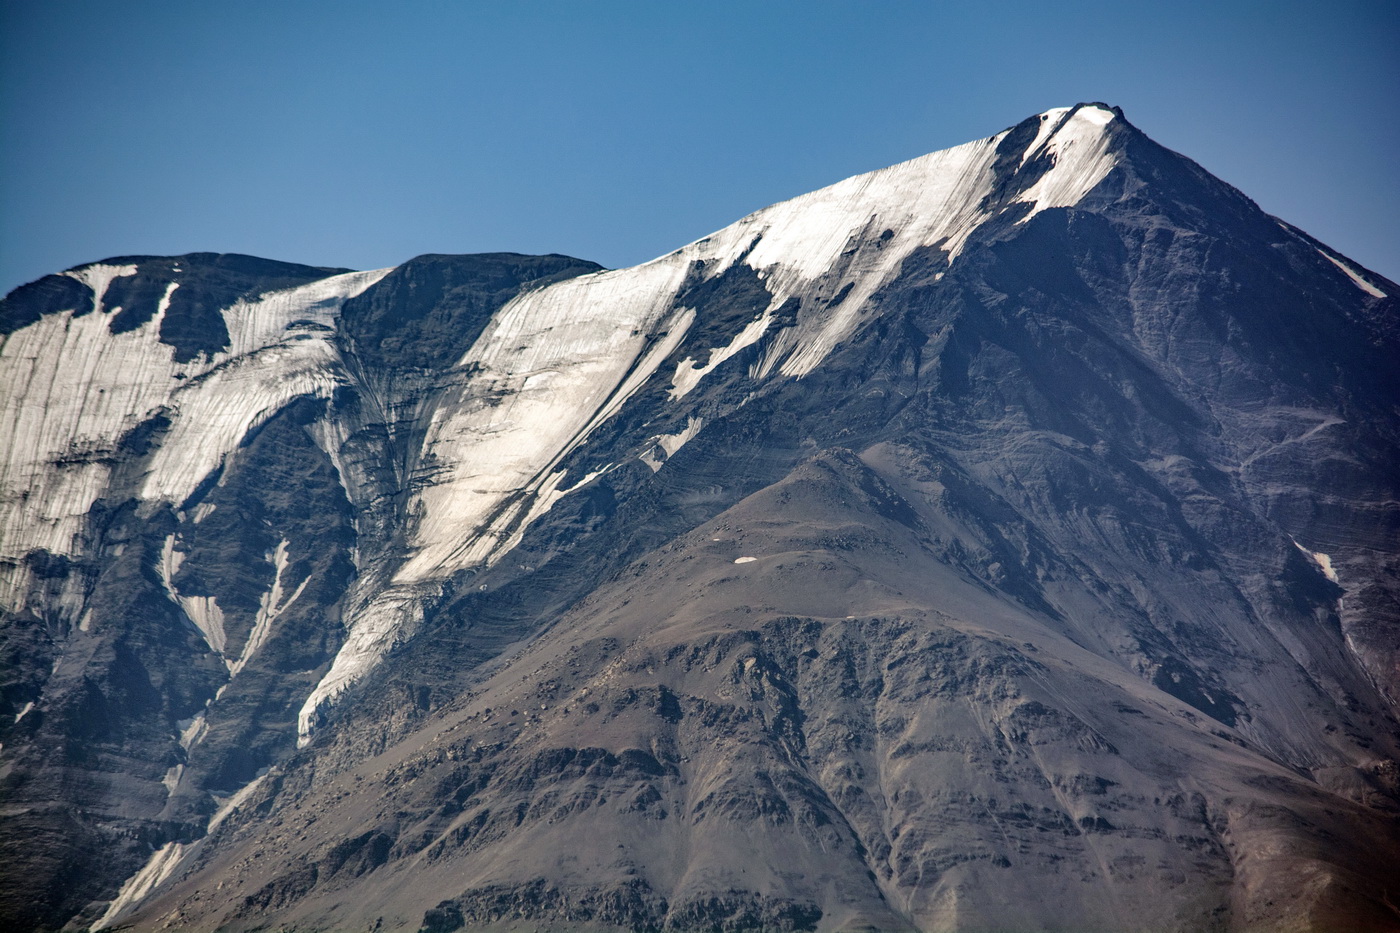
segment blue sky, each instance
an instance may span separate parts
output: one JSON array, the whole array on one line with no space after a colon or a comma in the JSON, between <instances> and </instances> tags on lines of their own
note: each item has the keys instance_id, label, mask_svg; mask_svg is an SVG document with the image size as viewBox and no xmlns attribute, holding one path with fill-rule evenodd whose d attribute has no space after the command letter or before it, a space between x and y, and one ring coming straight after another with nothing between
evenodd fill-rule
<instances>
[{"instance_id":1,"label":"blue sky","mask_svg":"<svg viewBox=\"0 0 1400 933\"><path fill-rule=\"evenodd\" d=\"M398 2L0 0L0 293L52 271L113 255L240 252L311 264L369 268L393 265L422 252L563 252L619 267L653 258L764 206L855 174L992 133L1049 107L1096 99L1118 105L1145 132L1240 188L1263 206L1375 270L1400 280L1400 2L1317 3L881 2Z\"/></svg>"}]
</instances>

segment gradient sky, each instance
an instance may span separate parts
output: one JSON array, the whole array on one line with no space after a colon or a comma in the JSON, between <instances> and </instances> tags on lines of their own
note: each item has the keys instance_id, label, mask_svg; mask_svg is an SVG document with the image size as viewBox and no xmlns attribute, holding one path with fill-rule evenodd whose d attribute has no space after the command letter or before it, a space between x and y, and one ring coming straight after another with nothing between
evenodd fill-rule
<instances>
[{"instance_id":1,"label":"gradient sky","mask_svg":"<svg viewBox=\"0 0 1400 933\"><path fill-rule=\"evenodd\" d=\"M1243 190L1262 206L1391 279L1400 278L1400 10L1398 2L897 2L506 2L179 0L0 0L0 293L52 271L115 255L239 252L304 263L361 268L391 266L423 252L561 252L620 267L658 256L767 204L924 153L992 134L1036 112L1089 99L1117 104L1140 129Z\"/></svg>"}]
</instances>

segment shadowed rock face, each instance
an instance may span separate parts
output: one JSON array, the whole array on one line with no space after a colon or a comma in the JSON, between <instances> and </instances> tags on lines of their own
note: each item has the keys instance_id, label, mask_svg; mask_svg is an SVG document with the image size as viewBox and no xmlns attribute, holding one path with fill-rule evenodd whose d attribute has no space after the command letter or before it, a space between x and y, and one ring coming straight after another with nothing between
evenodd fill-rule
<instances>
[{"instance_id":1,"label":"shadowed rock face","mask_svg":"<svg viewBox=\"0 0 1400 933\"><path fill-rule=\"evenodd\" d=\"M998 136L778 205L648 266L608 273L562 257L423 257L368 282L330 286L292 332L302 353L325 343L330 386L294 395L242 436L198 489L173 503L136 484L183 428L179 395L125 438L79 547L27 552L4 646L5 853L32 870L7 876L4 906L17 929L103 922L142 929L663 930L1386 930L1400 922L1387 887L1400 856L1400 511L1396 287L1308 239L1097 104L1042 114ZM6 306L17 333L79 309L65 284L45 279L34 311ZM495 477L518 475L519 489L484 497ZM513 430L539 461L512 460ZM114 313L97 295L85 315Z\"/></svg>"}]
</instances>

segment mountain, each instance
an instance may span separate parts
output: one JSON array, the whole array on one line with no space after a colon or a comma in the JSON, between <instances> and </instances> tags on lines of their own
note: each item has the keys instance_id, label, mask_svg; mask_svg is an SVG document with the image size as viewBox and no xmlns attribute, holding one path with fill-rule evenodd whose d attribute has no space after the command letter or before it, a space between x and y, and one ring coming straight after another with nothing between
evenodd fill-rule
<instances>
[{"instance_id":1,"label":"mountain","mask_svg":"<svg viewBox=\"0 0 1400 933\"><path fill-rule=\"evenodd\" d=\"M124 257L77 268L16 289L0 306L0 604L4 609L0 669L0 922L6 929L557 930L1390 930L1400 924L1400 399L1398 287L1282 222L1100 103L1050 110L1000 133L779 203L649 264L613 271L563 256L427 256L375 273L313 268L239 256Z\"/></svg>"}]
</instances>

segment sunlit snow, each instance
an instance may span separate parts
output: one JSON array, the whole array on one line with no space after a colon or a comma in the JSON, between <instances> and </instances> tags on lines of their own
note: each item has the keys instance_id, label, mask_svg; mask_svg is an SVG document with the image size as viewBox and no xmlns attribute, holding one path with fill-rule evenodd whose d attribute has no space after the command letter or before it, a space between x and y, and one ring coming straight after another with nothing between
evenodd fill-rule
<instances>
[{"instance_id":1,"label":"sunlit snow","mask_svg":"<svg viewBox=\"0 0 1400 933\"><path fill-rule=\"evenodd\" d=\"M155 852L141 869L126 882L100 918L89 929L95 933L112 925L124 913L141 902L162 883L176 874L186 860L201 843L197 841L193 843L168 842ZM222 803L209 822L206 831L212 833L223 820L252 794L266 777L260 775Z\"/></svg>"},{"instance_id":2,"label":"sunlit snow","mask_svg":"<svg viewBox=\"0 0 1400 933\"><path fill-rule=\"evenodd\" d=\"M655 472L659 471L666 461L697 435L704 425L704 419L690 415L686 428L679 432L672 434L660 435L654 438L655 447L642 454L641 459ZM655 448L660 448L659 456Z\"/></svg>"},{"instance_id":3,"label":"sunlit snow","mask_svg":"<svg viewBox=\"0 0 1400 933\"><path fill-rule=\"evenodd\" d=\"M301 595L310 580L309 576L303 579L294 591L289 595L284 592L283 576L289 564L288 553L289 542L283 538L279 543L272 557L274 565L274 580L270 588L263 594L253 627L238 659L232 662L229 667L230 679L237 676L265 643L275 620L283 612Z\"/></svg>"},{"instance_id":4,"label":"sunlit snow","mask_svg":"<svg viewBox=\"0 0 1400 933\"><path fill-rule=\"evenodd\" d=\"M936 249L950 263L997 206L988 201L1003 133L869 173L763 209L709 236L641 266L577 277L519 295L501 308L460 361L451 385L425 407L426 437L415 458L436 468L413 486L407 558L386 579L360 583L345 612L346 638L329 671L305 702L300 725L305 737L321 703L345 689L421 623L425 602L435 599L448 576L498 562L554 503L612 466L571 478L563 462L651 379L668 379L671 403L679 405L714 372L747 348L757 348L747 372L755 380L804 377L853 334L872 311L869 300L918 249ZM95 289L98 311L87 315L54 314L7 337L0 357L0 383L7 387L0 419L0 562L10 569L0 584L0 602L9 607L26 586L23 556L35 549L74 555L86 515L111 482L111 459L123 434L159 414L171 421L138 491L142 497L179 506L249 433L298 397L329 397L352 377L331 336L341 305L390 271L350 273L239 302L224 312L229 349L180 365L158 332L183 273L174 273L153 320L127 333L112 335L103 296L111 280L136 268L98 264L68 273ZM1021 197L1037 210L1074 204L1114 166L1106 131L1115 116L1103 108L1047 110L1021 164L1038 153L1054 163ZM717 277L742 262L770 291L770 304L728 340L658 373L694 326L695 310L677 305L677 296L696 276ZM214 599L178 594L171 585L180 557L168 541L159 570L173 599L221 655L228 648L223 615ZM285 544L273 558L278 573L240 657L224 659L234 675L256 654L279 614L298 596L282 583ZM653 471L696 435L704 421L688 412L685 430L657 437L639 456ZM342 449L354 426L324 422L311 428L343 477L347 475ZM801 301L795 323L774 330L774 314L791 298Z\"/></svg>"},{"instance_id":5,"label":"sunlit snow","mask_svg":"<svg viewBox=\"0 0 1400 933\"><path fill-rule=\"evenodd\" d=\"M1381 298L1388 297L1385 293L1365 279L1347 264L1327 253L1320 250L1318 252L1335 265L1342 271L1360 288L1368 294L1374 297Z\"/></svg>"},{"instance_id":6,"label":"sunlit snow","mask_svg":"<svg viewBox=\"0 0 1400 933\"><path fill-rule=\"evenodd\" d=\"M1065 116L1073 108L1065 107L1051 109L1039 115L1039 126L1037 134L1031 145L1027 147L1023 154L1021 162L1023 166L1038 154L1043 144L1057 129Z\"/></svg>"},{"instance_id":7,"label":"sunlit snow","mask_svg":"<svg viewBox=\"0 0 1400 933\"><path fill-rule=\"evenodd\" d=\"M1331 558L1327 554L1313 551L1294 540L1294 545L1304 554L1317 565L1327 579L1334 583L1341 583L1332 563Z\"/></svg>"},{"instance_id":8,"label":"sunlit snow","mask_svg":"<svg viewBox=\"0 0 1400 933\"><path fill-rule=\"evenodd\" d=\"M128 879L104 913L90 929L94 933L110 926L119 915L138 903L160 884L171 876L182 862L187 845L179 842L168 842L154 853L143 868Z\"/></svg>"},{"instance_id":9,"label":"sunlit snow","mask_svg":"<svg viewBox=\"0 0 1400 933\"><path fill-rule=\"evenodd\" d=\"M346 615L347 640L301 712L303 737L315 722L317 706L346 688L421 622L422 600L436 590L432 581L501 559L565 491L561 463L636 392L684 339L695 313L675 304L676 296L695 268L713 278L741 261L756 272L772 295L769 306L722 347L710 348L704 361L684 359L670 375L672 400L684 399L713 371L746 347L762 346L752 377L803 377L862 324L870 296L899 273L902 264L915 250L932 246L953 261L975 229L990 218L983 203L995 183L993 168L1004 133L834 184L825 189L765 208L714 234L642 266L583 276L519 296L503 307L460 362L463 381L436 405L422 453L440 468L414 499L410 557L394 576L394 585ZM1115 116L1099 107L1047 113L1037 145L1048 150L1055 164L1024 197L1038 209L1073 204L1113 167L1103 129ZM770 336L772 314L793 296L804 300L797 324ZM662 457L651 451L641 458L655 471Z\"/></svg>"},{"instance_id":10,"label":"sunlit snow","mask_svg":"<svg viewBox=\"0 0 1400 933\"><path fill-rule=\"evenodd\" d=\"M1116 156L1111 147L1111 137L1104 129L1116 118L1110 110L1096 106L1084 106L1075 111L1061 122L1045 143L1045 150L1055 159L1055 167L1020 196L1020 200L1034 204L1032 211L1019 222L1024 223L1037 213L1050 208L1072 206L1104 179L1116 163Z\"/></svg>"},{"instance_id":11,"label":"sunlit snow","mask_svg":"<svg viewBox=\"0 0 1400 933\"><path fill-rule=\"evenodd\" d=\"M178 281L169 284L153 319L129 332L111 334L108 315L100 311L76 317L73 311L52 314L5 337L0 362L0 488L0 564L13 569L0 583L0 605L11 610L26 581L22 558L33 549L72 555L88 512L111 480L113 457L124 434L161 413L172 421L170 432L155 452L141 494L179 505L252 429L300 394L326 395L335 389L333 348L327 338L300 339L286 331L289 323L302 319L330 319L334 309L391 271L387 269L336 276L239 304L224 312L231 342L229 350L191 363L175 363L173 347L159 340L160 325ZM135 273L135 266L117 267L97 264L67 274L93 286L99 302L112 278Z\"/></svg>"},{"instance_id":12,"label":"sunlit snow","mask_svg":"<svg viewBox=\"0 0 1400 933\"><path fill-rule=\"evenodd\" d=\"M771 322L772 306L764 314L752 321L743 329L724 347L710 349L708 361L701 365L691 358L687 358L678 363L672 378L670 394L673 399L682 398L698 385L703 377L743 349L753 344L761 338Z\"/></svg>"}]
</instances>

